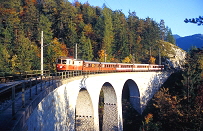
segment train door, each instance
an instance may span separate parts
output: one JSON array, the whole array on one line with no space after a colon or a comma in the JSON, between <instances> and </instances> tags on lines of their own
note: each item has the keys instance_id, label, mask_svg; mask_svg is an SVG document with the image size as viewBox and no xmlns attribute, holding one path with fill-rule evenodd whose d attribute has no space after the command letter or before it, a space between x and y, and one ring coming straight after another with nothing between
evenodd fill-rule
<instances>
[{"instance_id":1,"label":"train door","mask_svg":"<svg viewBox=\"0 0 203 131\"><path fill-rule=\"evenodd\" d=\"M84 61L76 60L75 60L73 64L74 66L74 70L82 70L83 62Z\"/></svg>"}]
</instances>

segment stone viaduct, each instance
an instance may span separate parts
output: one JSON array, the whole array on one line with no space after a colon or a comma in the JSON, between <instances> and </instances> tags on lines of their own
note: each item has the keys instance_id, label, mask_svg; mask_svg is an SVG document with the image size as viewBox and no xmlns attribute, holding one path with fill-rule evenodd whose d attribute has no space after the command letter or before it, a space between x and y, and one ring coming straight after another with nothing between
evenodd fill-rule
<instances>
[{"instance_id":1,"label":"stone viaduct","mask_svg":"<svg viewBox=\"0 0 203 131\"><path fill-rule=\"evenodd\" d=\"M113 73L82 76L66 79L61 81L60 86L51 92L45 97L43 99L31 113L25 117L21 123L22 128L21 129L25 131L76 131L98 131L102 129L104 131L122 131L123 129L122 104L122 100L124 97L129 100L134 109L141 114L145 108L148 101L153 97L154 93L158 90L168 77L169 77L170 73L166 72L128 72L124 73ZM101 118L99 111L100 108L102 108L103 114ZM101 106L100 101L104 102ZM99 121L102 117L103 120L99 122Z\"/></svg>"}]
</instances>

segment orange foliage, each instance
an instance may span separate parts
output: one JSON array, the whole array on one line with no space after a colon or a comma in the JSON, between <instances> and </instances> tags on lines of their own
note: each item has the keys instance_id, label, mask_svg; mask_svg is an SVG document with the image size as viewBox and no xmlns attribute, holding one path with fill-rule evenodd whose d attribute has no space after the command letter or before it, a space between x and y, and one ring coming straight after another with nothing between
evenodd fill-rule
<instances>
[{"instance_id":1,"label":"orange foliage","mask_svg":"<svg viewBox=\"0 0 203 131\"><path fill-rule=\"evenodd\" d=\"M68 52L67 48L65 44L61 44L61 48L60 46L63 56L68 56Z\"/></svg>"},{"instance_id":2,"label":"orange foliage","mask_svg":"<svg viewBox=\"0 0 203 131\"><path fill-rule=\"evenodd\" d=\"M111 58L111 62L117 63L121 62L119 60L115 58Z\"/></svg>"},{"instance_id":3,"label":"orange foliage","mask_svg":"<svg viewBox=\"0 0 203 131\"><path fill-rule=\"evenodd\" d=\"M28 5L33 3L36 4L38 2L35 0L25 0L25 3Z\"/></svg>"},{"instance_id":4,"label":"orange foliage","mask_svg":"<svg viewBox=\"0 0 203 131\"><path fill-rule=\"evenodd\" d=\"M155 62L156 58L151 56L150 55L149 63L151 64L155 64Z\"/></svg>"},{"instance_id":5,"label":"orange foliage","mask_svg":"<svg viewBox=\"0 0 203 131\"><path fill-rule=\"evenodd\" d=\"M127 57L129 56L125 57L124 61L123 59L122 62L125 63L131 63L131 61L129 57Z\"/></svg>"},{"instance_id":6,"label":"orange foliage","mask_svg":"<svg viewBox=\"0 0 203 131\"><path fill-rule=\"evenodd\" d=\"M54 38L53 42L54 46L53 50L55 51L53 52L57 52L60 56L67 56L68 55L68 51L66 45L63 43L58 42L58 39L56 38Z\"/></svg>"},{"instance_id":7,"label":"orange foliage","mask_svg":"<svg viewBox=\"0 0 203 131\"><path fill-rule=\"evenodd\" d=\"M92 25L90 24L88 24L84 26L84 31L86 36L91 35L93 32Z\"/></svg>"},{"instance_id":8,"label":"orange foliage","mask_svg":"<svg viewBox=\"0 0 203 131\"><path fill-rule=\"evenodd\" d=\"M80 7L81 4L77 1L75 1L74 5L75 3L75 7Z\"/></svg>"},{"instance_id":9,"label":"orange foliage","mask_svg":"<svg viewBox=\"0 0 203 131\"><path fill-rule=\"evenodd\" d=\"M147 125L152 119L153 117L153 114L148 114L145 118L145 121Z\"/></svg>"},{"instance_id":10,"label":"orange foliage","mask_svg":"<svg viewBox=\"0 0 203 131\"><path fill-rule=\"evenodd\" d=\"M83 22L84 21L83 18L83 14L77 14L76 17L76 22Z\"/></svg>"},{"instance_id":11,"label":"orange foliage","mask_svg":"<svg viewBox=\"0 0 203 131\"><path fill-rule=\"evenodd\" d=\"M100 61L104 61L105 57L107 57L107 53L106 55L105 50L100 50L98 53Z\"/></svg>"},{"instance_id":12,"label":"orange foliage","mask_svg":"<svg viewBox=\"0 0 203 131\"><path fill-rule=\"evenodd\" d=\"M141 40L142 40L140 36L138 36L137 38L137 42L136 40L137 44L140 44Z\"/></svg>"},{"instance_id":13,"label":"orange foliage","mask_svg":"<svg viewBox=\"0 0 203 131\"><path fill-rule=\"evenodd\" d=\"M12 9L0 8L0 15L1 13L4 14L15 14L16 12L16 10L14 9Z\"/></svg>"},{"instance_id":14,"label":"orange foliage","mask_svg":"<svg viewBox=\"0 0 203 131\"><path fill-rule=\"evenodd\" d=\"M105 51L104 50L100 50L98 53L98 54L100 58L105 56Z\"/></svg>"}]
</instances>

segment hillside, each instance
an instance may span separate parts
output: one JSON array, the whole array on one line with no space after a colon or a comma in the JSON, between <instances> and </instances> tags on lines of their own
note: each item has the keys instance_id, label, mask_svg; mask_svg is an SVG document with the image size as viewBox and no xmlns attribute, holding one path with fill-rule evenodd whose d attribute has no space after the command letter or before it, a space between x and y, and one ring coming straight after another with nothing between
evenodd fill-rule
<instances>
[{"instance_id":1,"label":"hillside","mask_svg":"<svg viewBox=\"0 0 203 131\"><path fill-rule=\"evenodd\" d=\"M193 35L184 37L178 37L180 38L176 37L177 38L176 41L176 45L183 49L183 50L187 50L191 48L193 46L197 47L198 48L202 48L203 46L203 35L201 34L197 34Z\"/></svg>"},{"instance_id":2,"label":"hillside","mask_svg":"<svg viewBox=\"0 0 203 131\"><path fill-rule=\"evenodd\" d=\"M182 37L176 34L172 36L175 38L173 39L177 39Z\"/></svg>"}]
</instances>

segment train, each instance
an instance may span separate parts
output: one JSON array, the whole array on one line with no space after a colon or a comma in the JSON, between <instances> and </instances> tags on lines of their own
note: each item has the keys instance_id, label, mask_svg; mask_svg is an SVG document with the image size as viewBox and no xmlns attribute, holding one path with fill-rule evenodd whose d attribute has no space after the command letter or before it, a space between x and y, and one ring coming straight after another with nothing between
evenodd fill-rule
<instances>
[{"instance_id":1,"label":"train","mask_svg":"<svg viewBox=\"0 0 203 131\"><path fill-rule=\"evenodd\" d=\"M109 72L126 72L151 71L160 71L164 70L164 65L149 64L145 64L123 63L118 63L104 62L88 61L77 59L66 57L58 57L56 61L56 70L59 71L86 71Z\"/></svg>"}]
</instances>

